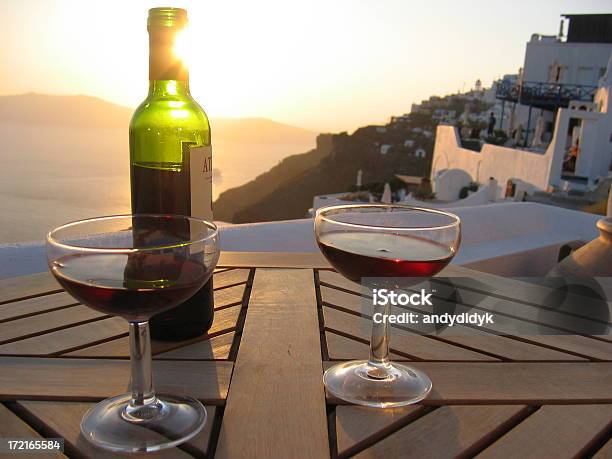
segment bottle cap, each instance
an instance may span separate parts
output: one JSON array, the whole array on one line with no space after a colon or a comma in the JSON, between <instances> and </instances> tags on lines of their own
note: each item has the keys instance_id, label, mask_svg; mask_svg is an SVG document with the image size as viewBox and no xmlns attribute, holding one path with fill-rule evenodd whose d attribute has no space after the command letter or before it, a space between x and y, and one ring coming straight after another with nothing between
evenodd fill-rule
<instances>
[{"instance_id":1,"label":"bottle cap","mask_svg":"<svg viewBox=\"0 0 612 459\"><path fill-rule=\"evenodd\" d=\"M182 29L188 24L187 12L185 9L170 7L157 7L149 10L147 25L148 29L152 27L160 27L175 28Z\"/></svg>"}]
</instances>

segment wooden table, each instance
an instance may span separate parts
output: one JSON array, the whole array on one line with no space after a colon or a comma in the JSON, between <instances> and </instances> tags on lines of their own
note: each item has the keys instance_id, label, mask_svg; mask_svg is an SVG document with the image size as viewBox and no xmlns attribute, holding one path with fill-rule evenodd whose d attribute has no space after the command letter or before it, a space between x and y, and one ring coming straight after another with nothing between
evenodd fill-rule
<instances>
[{"instance_id":1,"label":"wooden table","mask_svg":"<svg viewBox=\"0 0 612 459\"><path fill-rule=\"evenodd\" d=\"M432 378L434 390L422 404L396 409L376 410L343 404L325 394L321 373L332 361L367 357L368 339L356 286L329 269L320 254L224 253L215 276L215 322L207 336L179 343L153 342L157 391L193 395L208 407L210 422L196 438L181 447L150 455L154 457L290 458L361 457L535 457L550 458L592 456L612 458L612 342L609 336L501 336L491 329L472 336L422 336L406 330L391 337L393 359L410 361ZM115 457L95 448L78 435L82 414L96 401L128 390L128 344L126 323L77 304L47 273L0 281L0 437L64 437L67 457ZM537 321L538 305L526 299L521 283L456 267L448 267L445 275L474 276L490 287L499 301L511 302L525 321ZM475 288L461 288L463 307L470 310Z\"/></svg>"}]
</instances>

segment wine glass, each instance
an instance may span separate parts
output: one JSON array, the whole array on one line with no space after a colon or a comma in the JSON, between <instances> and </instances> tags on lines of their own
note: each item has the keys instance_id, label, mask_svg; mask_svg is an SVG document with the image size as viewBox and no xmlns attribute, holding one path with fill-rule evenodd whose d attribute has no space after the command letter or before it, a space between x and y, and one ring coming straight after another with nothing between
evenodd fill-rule
<instances>
[{"instance_id":1,"label":"wine glass","mask_svg":"<svg viewBox=\"0 0 612 459\"><path fill-rule=\"evenodd\" d=\"M327 207L317 210L315 218L315 234L320 250L333 267L342 275L352 281L360 282L364 277L368 287L398 288L397 278L403 278L402 286L414 284L437 273L447 265L457 252L460 242L460 219L456 216L445 211L400 205L366 204ZM410 366L389 362L389 339L386 321L373 321L369 359L336 364L324 373L324 384L329 392L340 399L360 405L376 407L393 407L415 403L427 397L432 387L431 379L424 373ZM376 314L389 315L390 303L374 305L373 318Z\"/></svg>"},{"instance_id":2,"label":"wine glass","mask_svg":"<svg viewBox=\"0 0 612 459\"><path fill-rule=\"evenodd\" d=\"M94 309L109 314L121 316L129 322L131 360L131 393L116 396L100 402L86 413L81 424L81 432L90 441L103 448L117 452L139 452L154 451L175 446L194 437L205 426L207 415L204 406L198 401L189 397L170 395L156 396L152 379L151 348L148 321L154 314L168 310L193 296L211 276L219 256L219 239L217 227L212 223L186 216L141 214L101 217L65 224L48 233L46 247L49 268L62 287L77 300Z\"/></svg>"}]
</instances>

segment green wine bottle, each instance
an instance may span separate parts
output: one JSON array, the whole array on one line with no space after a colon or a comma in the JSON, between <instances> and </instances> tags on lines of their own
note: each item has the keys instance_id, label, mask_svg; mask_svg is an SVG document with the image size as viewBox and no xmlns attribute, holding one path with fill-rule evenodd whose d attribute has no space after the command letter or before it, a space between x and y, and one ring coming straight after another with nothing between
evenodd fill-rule
<instances>
[{"instance_id":1,"label":"green wine bottle","mask_svg":"<svg viewBox=\"0 0 612 459\"><path fill-rule=\"evenodd\" d=\"M178 214L212 220L212 158L210 125L206 114L191 96L189 88L188 71L184 63L175 53L176 36L187 26L187 13L184 9L164 7L149 10L148 22L149 42L149 94L132 116L129 130L131 175L131 200L133 213ZM213 278L193 297L175 308L154 316L150 322L151 336L156 339L171 340L187 339L207 332L213 321ZM134 228L135 238L152 236L139 233L138 228ZM174 228L188 234L189 228Z\"/></svg>"}]
</instances>

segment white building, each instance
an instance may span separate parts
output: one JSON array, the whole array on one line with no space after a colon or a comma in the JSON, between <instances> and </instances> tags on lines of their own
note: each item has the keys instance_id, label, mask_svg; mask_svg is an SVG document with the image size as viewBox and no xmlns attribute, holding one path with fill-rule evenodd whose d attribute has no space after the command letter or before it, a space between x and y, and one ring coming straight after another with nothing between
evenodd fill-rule
<instances>
[{"instance_id":1,"label":"white building","mask_svg":"<svg viewBox=\"0 0 612 459\"><path fill-rule=\"evenodd\" d=\"M529 143L529 137L534 134L536 119L541 116L546 123L545 134L553 128L556 110L561 107L566 108L570 100L581 100L590 101L600 78L604 75L612 49L612 14L585 14L583 15L564 15L559 35L549 35L533 34L527 43L523 66L516 81L501 80L496 88L497 98L506 101L503 118L497 118L498 128L509 129L512 133L519 125L527 131L524 143ZM506 116L509 104L515 112L513 116ZM564 26L567 32L563 34ZM510 121L513 126L507 126Z\"/></svg>"},{"instance_id":2,"label":"white building","mask_svg":"<svg viewBox=\"0 0 612 459\"><path fill-rule=\"evenodd\" d=\"M448 122L451 120L455 121L456 117L456 111L454 110L449 110L441 108L437 108L439 109L434 110L434 112L432 115L432 119L441 123L444 122Z\"/></svg>"},{"instance_id":3,"label":"white building","mask_svg":"<svg viewBox=\"0 0 612 459\"><path fill-rule=\"evenodd\" d=\"M586 189L610 174L612 162L612 19L611 15L565 15L568 24L566 37L533 35L526 48L524 68L517 78L508 76L496 83L496 97L502 102L491 110L496 116L498 124L504 120L510 139L504 146L484 144L479 152L462 148L456 128L449 126L438 126L432 168L432 183L437 196L457 200L461 189L473 182L485 185L492 176L498 183L497 197L503 197L508 182L512 182L516 188L528 193L553 189ZM461 170L466 174L458 175L448 171ZM512 107L509 116L507 107Z\"/></svg>"},{"instance_id":4,"label":"white building","mask_svg":"<svg viewBox=\"0 0 612 459\"><path fill-rule=\"evenodd\" d=\"M433 158L431 175L434 191L447 199L458 199L460 190L472 182L484 184L493 176L501 187L498 191L498 197L503 197L502 192L509 180L522 190L529 193L540 190L547 190L552 187L564 188L593 186L600 178L609 176L612 164L612 59L611 55L606 73L600 80L600 85L596 93L594 102L570 102L569 107L558 109L552 140L544 150L537 148L532 149L484 144L480 152L462 148L457 129L452 126L438 126ZM568 170L567 153L573 145L578 145L577 154L572 170ZM464 172L462 180L457 180L456 169Z\"/></svg>"},{"instance_id":5,"label":"white building","mask_svg":"<svg viewBox=\"0 0 612 459\"><path fill-rule=\"evenodd\" d=\"M574 30L582 25L581 21L600 21L601 17L612 16L612 15L567 15L570 24L566 39L556 36L533 34L526 46L525 57L522 76L524 82L543 82L576 85L596 86L599 80L605 73L607 61L612 50L612 43L604 41L606 37L597 35L591 36L589 30Z\"/></svg>"}]
</instances>

